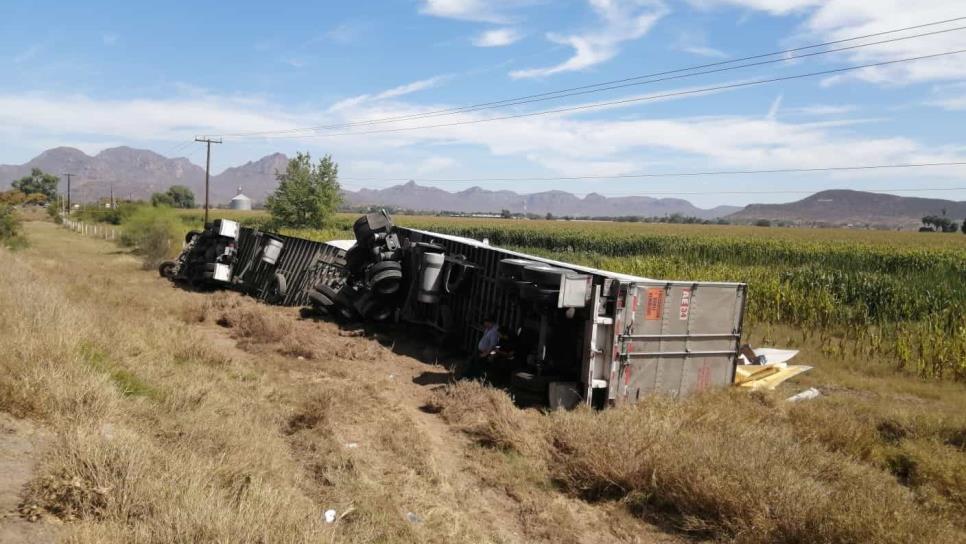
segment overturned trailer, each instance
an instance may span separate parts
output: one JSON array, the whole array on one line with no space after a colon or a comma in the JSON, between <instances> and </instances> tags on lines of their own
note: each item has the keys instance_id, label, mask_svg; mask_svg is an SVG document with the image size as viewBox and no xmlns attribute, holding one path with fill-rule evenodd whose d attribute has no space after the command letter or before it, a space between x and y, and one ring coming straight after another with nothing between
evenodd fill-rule
<instances>
[{"instance_id":1,"label":"overturned trailer","mask_svg":"<svg viewBox=\"0 0 966 544\"><path fill-rule=\"evenodd\" d=\"M499 362L507 386L519 397L558 406L573 406L581 403L602 406L633 402L653 392L679 396L734 383L746 302L746 284L738 283L658 280L594 269L491 246L485 241L395 226L387 214L364 215L354 226L355 240L318 242L239 228L230 279L222 283L271 303L310 307L342 319L408 323L437 333L443 341L475 356L484 320L492 315L501 328L505 350Z\"/></svg>"}]
</instances>

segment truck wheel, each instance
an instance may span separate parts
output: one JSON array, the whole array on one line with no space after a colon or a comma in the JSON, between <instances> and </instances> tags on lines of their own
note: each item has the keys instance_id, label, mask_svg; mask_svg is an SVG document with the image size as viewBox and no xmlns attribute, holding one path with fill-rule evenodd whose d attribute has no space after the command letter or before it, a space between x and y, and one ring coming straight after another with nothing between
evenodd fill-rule
<instances>
[{"instance_id":1,"label":"truck wheel","mask_svg":"<svg viewBox=\"0 0 966 544\"><path fill-rule=\"evenodd\" d=\"M315 306L328 310L330 308L334 305L334 301L330 298L324 294L314 289L308 291L308 296Z\"/></svg>"},{"instance_id":2,"label":"truck wheel","mask_svg":"<svg viewBox=\"0 0 966 544\"><path fill-rule=\"evenodd\" d=\"M522 273L523 275L522 279L529 282L543 286L550 287L559 287L561 276L568 271L564 269L542 264L535 264L533 265L525 266Z\"/></svg>"},{"instance_id":3,"label":"truck wheel","mask_svg":"<svg viewBox=\"0 0 966 544\"><path fill-rule=\"evenodd\" d=\"M395 293L399 290L402 278L401 265L395 261L382 261L371 266L367 272L368 279L367 283L369 288L380 295L387 295Z\"/></svg>"},{"instance_id":4,"label":"truck wheel","mask_svg":"<svg viewBox=\"0 0 966 544\"><path fill-rule=\"evenodd\" d=\"M522 274L525 267L539 264L529 260L513 258L507 258L500 261L498 265L498 277L508 279L517 280L522 279Z\"/></svg>"},{"instance_id":5,"label":"truck wheel","mask_svg":"<svg viewBox=\"0 0 966 544\"><path fill-rule=\"evenodd\" d=\"M193 230L186 233L185 238L185 242L186 244L191 242L195 238L200 235L202 234L200 233L202 232Z\"/></svg>"},{"instance_id":6,"label":"truck wheel","mask_svg":"<svg viewBox=\"0 0 966 544\"><path fill-rule=\"evenodd\" d=\"M167 260L162 262L159 267L159 272L160 276L169 279L174 279L174 273L177 263L174 261Z\"/></svg>"},{"instance_id":7,"label":"truck wheel","mask_svg":"<svg viewBox=\"0 0 966 544\"><path fill-rule=\"evenodd\" d=\"M536 285L529 285L522 288L520 295L523 300L539 303L555 303L559 296L559 290L546 288Z\"/></svg>"}]
</instances>

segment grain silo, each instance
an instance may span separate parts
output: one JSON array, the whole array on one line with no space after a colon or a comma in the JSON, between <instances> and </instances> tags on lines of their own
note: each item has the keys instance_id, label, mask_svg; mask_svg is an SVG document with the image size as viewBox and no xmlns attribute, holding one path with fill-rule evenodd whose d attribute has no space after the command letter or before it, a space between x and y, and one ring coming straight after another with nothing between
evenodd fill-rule
<instances>
[{"instance_id":1,"label":"grain silo","mask_svg":"<svg viewBox=\"0 0 966 544\"><path fill-rule=\"evenodd\" d=\"M252 200L248 197L242 193L242 188L239 186L237 195L231 199L230 204L230 208L234 210L252 210Z\"/></svg>"}]
</instances>

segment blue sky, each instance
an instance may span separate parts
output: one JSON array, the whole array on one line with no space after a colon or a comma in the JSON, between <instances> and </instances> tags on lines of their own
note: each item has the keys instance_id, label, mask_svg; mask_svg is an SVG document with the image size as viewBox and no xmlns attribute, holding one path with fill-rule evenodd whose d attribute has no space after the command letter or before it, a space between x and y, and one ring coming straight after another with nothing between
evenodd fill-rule
<instances>
[{"instance_id":1,"label":"blue sky","mask_svg":"<svg viewBox=\"0 0 966 544\"><path fill-rule=\"evenodd\" d=\"M965 16L959 2L940 0L925 2L830 0L402 0L358 2L67 2L6 0L0 8L0 163L23 163L50 146L69 145L92 154L117 145L148 148L203 164L202 145L190 142L195 135L271 131L383 119L563 89ZM681 196L703 206L791 200L805 196L764 191L964 187L966 167L867 172L577 181L448 182L441 179L547 177L725 170L800 168L966 160L966 145L961 128L966 117L966 54L829 76L571 112L436 128L362 134L353 133L468 121L818 71L966 48L966 29L828 55L531 104L357 128L295 133L283 137L228 137L214 152L213 171L279 152L333 153L347 188L388 186L406 179L456 190L474 185L527 192L550 189L618 195L708 192ZM919 194L963 200L966 190ZM965 20L894 36L966 26ZM758 194L721 194L730 191L752 191Z\"/></svg>"}]
</instances>

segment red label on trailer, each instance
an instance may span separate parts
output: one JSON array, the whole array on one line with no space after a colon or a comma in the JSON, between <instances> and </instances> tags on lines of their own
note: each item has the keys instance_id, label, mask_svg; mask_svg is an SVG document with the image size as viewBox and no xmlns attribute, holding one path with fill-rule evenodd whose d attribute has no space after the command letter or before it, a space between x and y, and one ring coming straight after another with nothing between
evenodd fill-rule
<instances>
[{"instance_id":1,"label":"red label on trailer","mask_svg":"<svg viewBox=\"0 0 966 544\"><path fill-rule=\"evenodd\" d=\"M646 309L645 318L648 320L657 320L661 319L663 307L664 295L664 288L651 288L647 290L646 301Z\"/></svg>"},{"instance_id":2,"label":"red label on trailer","mask_svg":"<svg viewBox=\"0 0 966 544\"><path fill-rule=\"evenodd\" d=\"M682 295L679 312L679 320L687 320L689 316L689 311L691 302L691 289L682 289Z\"/></svg>"}]
</instances>

